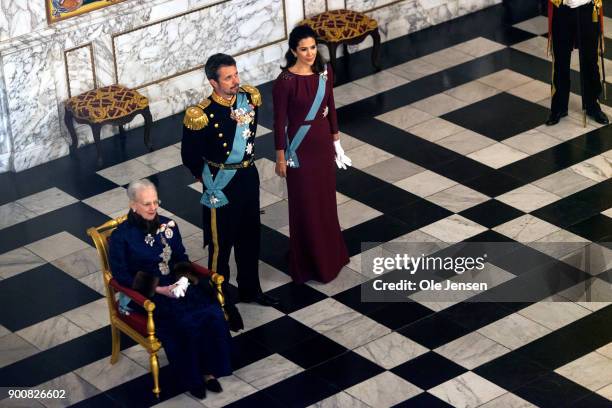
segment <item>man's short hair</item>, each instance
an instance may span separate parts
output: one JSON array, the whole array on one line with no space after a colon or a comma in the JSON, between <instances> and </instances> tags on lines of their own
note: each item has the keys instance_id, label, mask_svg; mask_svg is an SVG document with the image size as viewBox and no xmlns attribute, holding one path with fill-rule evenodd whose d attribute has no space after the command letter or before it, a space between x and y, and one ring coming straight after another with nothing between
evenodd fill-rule
<instances>
[{"instance_id":1,"label":"man's short hair","mask_svg":"<svg viewBox=\"0 0 612 408\"><path fill-rule=\"evenodd\" d=\"M213 55L209 57L205 65L205 73L208 79L212 79L218 82L218 71L220 67L225 66L236 66L236 60L231 56L223 53L219 53Z\"/></svg>"}]
</instances>

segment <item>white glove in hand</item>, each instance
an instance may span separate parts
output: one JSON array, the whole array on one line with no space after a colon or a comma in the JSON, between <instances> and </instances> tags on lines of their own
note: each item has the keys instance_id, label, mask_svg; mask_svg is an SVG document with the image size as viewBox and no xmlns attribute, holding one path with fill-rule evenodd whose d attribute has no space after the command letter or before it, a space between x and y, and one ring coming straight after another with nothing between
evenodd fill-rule
<instances>
[{"instance_id":1,"label":"white glove in hand","mask_svg":"<svg viewBox=\"0 0 612 408\"><path fill-rule=\"evenodd\" d=\"M576 8L589 3L592 1L590 0L563 0L565 1L562 3L571 8Z\"/></svg>"},{"instance_id":2,"label":"white glove in hand","mask_svg":"<svg viewBox=\"0 0 612 408\"><path fill-rule=\"evenodd\" d=\"M352 163L351 159L347 156L346 155L340 143L340 140L336 140L335 142L334 140L334 146L336 155L335 156L335 160L338 167L338 168L342 169L346 169L347 167L352 165Z\"/></svg>"},{"instance_id":3,"label":"white glove in hand","mask_svg":"<svg viewBox=\"0 0 612 408\"><path fill-rule=\"evenodd\" d=\"M184 297L188 286L189 286L189 282L187 278L183 276L174 284L176 285L172 290L173 295L177 298Z\"/></svg>"}]
</instances>

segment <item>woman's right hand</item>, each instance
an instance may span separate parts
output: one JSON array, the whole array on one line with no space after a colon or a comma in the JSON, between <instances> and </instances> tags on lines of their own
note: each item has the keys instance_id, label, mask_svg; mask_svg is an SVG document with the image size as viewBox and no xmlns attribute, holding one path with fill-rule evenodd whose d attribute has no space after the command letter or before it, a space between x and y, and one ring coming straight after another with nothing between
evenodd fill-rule
<instances>
[{"instance_id":1,"label":"woman's right hand","mask_svg":"<svg viewBox=\"0 0 612 408\"><path fill-rule=\"evenodd\" d=\"M175 288L176 284L172 284L174 285L164 286L160 286L156 287L156 293L166 296L170 298L176 298L176 297L172 291Z\"/></svg>"},{"instance_id":2,"label":"woman's right hand","mask_svg":"<svg viewBox=\"0 0 612 408\"><path fill-rule=\"evenodd\" d=\"M277 161L275 167L275 173L282 178L285 178L286 176L287 169L287 165L286 161Z\"/></svg>"}]
</instances>

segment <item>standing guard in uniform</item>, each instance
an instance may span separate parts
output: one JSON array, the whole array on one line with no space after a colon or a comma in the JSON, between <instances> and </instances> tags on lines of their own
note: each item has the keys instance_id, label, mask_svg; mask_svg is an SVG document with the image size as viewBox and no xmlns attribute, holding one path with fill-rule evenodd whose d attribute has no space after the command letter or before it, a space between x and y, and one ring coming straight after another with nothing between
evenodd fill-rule
<instances>
[{"instance_id":1,"label":"standing guard in uniform","mask_svg":"<svg viewBox=\"0 0 612 408\"><path fill-rule=\"evenodd\" d=\"M258 107L262 104L260 92L254 87L246 85L241 86L234 57L224 54L214 54L207 60L204 71L213 89L212 94L195 106L189 107L185 112L181 154L183 163L203 185L203 194L200 202L203 206L203 220L204 246L209 245L209 269L224 276L228 283L230 275L229 264L230 251L234 248L237 273L239 300L243 302L255 302L265 306L276 305L278 300L262 293L258 273L258 263L260 244L259 177L254 162L254 145L257 126Z\"/></svg>"},{"instance_id":2,"label":"standing guard in uniform","mask_svg":"<svg viewBox=\"0 0 612 408\"><path fill-rule=\"evenodd\" d=\"M586 115L601 124L608 124L608 119L599 106L598 99L602 91L598 63L598 53L603 53L602 0L549 0L548 14L549 22L549 40L552 47L553 65L551 113L545 125L551 126L558 123L562 117L567 116L570 87L570 65L571 53L574 48L579 48L582 102L582 108Z\"/></svg>"}]
</instances>

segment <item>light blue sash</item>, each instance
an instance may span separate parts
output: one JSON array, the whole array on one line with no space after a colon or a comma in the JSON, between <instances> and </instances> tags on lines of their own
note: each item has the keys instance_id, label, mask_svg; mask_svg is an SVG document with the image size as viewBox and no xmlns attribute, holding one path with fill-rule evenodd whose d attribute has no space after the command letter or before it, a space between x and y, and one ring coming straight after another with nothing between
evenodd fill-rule
<instances>
[{"instance_id":1,"label":"light blue sash","mask_svg":"<svg viewBox=\"0 0 612 408\"><path fill-rule=\"evenodd\" d=\"M206 162L203 169L202 178L204 183L205 189L200 202L209 208L216 208L224 206L229 202L222 190L227 186L234 176L237 171L236 169L219 169L214 181L210 168ZM237 123L232 150L224 164L231 164L240 162L244 156L248 137L243 136L249 129L249 123L241 124ZM243 109L246 113L251 110L246 93L241 92L237 94L237 110Z\"/></svg>"},{"instance_id":2,"label":"light blue sash","mask_svg":"<svg viewBox=\"0 0 612 408\"><path fill-rule=\"evenodd\" d=\"M299 163L297 153L299 146L305 137L311 126L308 123L300 126L291 142L290 143L287 136L287 148L285 155L287 161L287 165L292 168L299 168ZM317 92L313 101L311 108L306 116L305 121L312 121L315 117L317 112L318 112L325 94L325 88L327 76L325 75L319 75L319 80Z\"/></svg>"}]
</instances>

